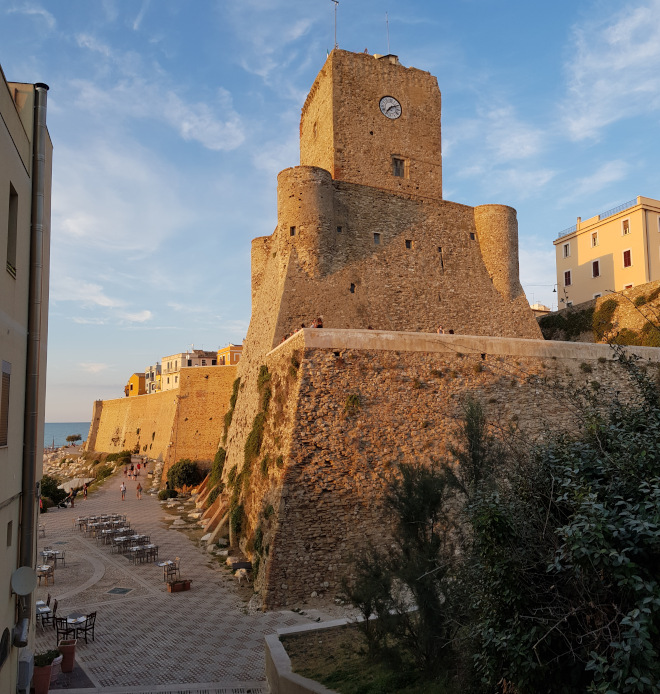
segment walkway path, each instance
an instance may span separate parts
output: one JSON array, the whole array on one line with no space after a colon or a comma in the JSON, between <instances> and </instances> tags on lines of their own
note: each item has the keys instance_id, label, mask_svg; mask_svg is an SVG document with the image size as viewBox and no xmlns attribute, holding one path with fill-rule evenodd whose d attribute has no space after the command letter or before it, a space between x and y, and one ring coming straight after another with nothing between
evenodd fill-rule
<instances>
[{"instance_id":1,"label":"walkway path","mask_svg":"<svg viewBox=\"0 0 660 694\"><path fill-rule=\"evenodd\" d=\"M100 692L198 692L266 692L263 636L283 627L307 623L318 614L302 616L290 611L264 613L248 611L246 601L253 589L237 587L235 580L219 561L200 548L183 532L169 529L166 518L171 518L154 496L144 493L141 501L135 497L135 482L127 482L128 489L126 501L121 501L118 476L113 476L84 502L79 494L75 509L50 511L40 518L46 529L46 537L39 539L40 546L49 545L66 551L66 566L57 565L54 585L37 588L37 599L46 597L47 592L59 600L58 615L63 616L72 611L87 613L97 610L96 641L78 640L77 661ZM135 529L150 536L159 547L159 560L181 557L181 577L193 579L190 592L167 593L161 568L151 563L133 565L125 556L111 553L109 545L100 545L73 528L73 520L80 515L93 515L112 512L124 512ZM45 630L37 629L37 652L56 646L55 630L47 626ZM93 689L67 690L89 694ZM110 591L124 589L119 595Z\"/></svg>"}]
</instances>

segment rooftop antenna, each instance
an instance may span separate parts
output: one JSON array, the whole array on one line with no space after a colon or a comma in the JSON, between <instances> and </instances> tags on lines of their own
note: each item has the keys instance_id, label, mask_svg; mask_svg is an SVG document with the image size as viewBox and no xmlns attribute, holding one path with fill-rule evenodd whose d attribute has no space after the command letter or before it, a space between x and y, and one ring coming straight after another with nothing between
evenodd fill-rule
<instances>
[{"instance_id":1,"label":"rooftop antenna","mask_svg":"<svg viewBox=\"0 0 660 694\"><path fill-rule=\"evenodd\" d=\"M386 21L387 41L387 50L388 56L390 53L390 46L389 25L388 14L386 11Z\"/></svg>"},{"instance_id":2,"label":"rooftop antenna","mask_svg":"<svg viewBox=\"0 0 660 694\"><path fill-rule=\"evenodd\" d=\"M334 10L334 48L336 49L338 48L337 37L337 7L339 3L339 0L331 0L334 4L335 5Z\"/></svg>"}]
</instances>

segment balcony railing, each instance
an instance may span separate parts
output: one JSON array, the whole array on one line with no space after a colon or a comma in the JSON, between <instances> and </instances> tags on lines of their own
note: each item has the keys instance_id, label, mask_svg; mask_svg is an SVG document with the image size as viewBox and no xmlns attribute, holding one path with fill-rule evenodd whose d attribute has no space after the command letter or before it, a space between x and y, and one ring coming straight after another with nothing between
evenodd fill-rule
<instances>
[{"instance_id":1,"label":"balcony railing","mask_svg":"<svg viewBox=\"0 0 660 694\"><path fill-rule=\"evenodd\" d=\"M600 214L598 216L599 221L601 221L616 214L637 205L637 198L636 198ZM558 233L557 238L559 238L568 235L577 231L577 224L576 224Z\"/></svg>"}]
</instances>

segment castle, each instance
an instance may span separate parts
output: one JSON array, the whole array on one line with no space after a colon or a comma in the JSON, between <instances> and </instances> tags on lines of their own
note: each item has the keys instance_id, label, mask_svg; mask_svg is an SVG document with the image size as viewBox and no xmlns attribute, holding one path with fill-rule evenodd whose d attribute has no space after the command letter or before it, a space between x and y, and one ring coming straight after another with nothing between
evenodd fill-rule
<instances>
[{"instance_id":1,"label":"castle","mask_svg":"<svg viewBox=\"0 0 660 694\"><path fill-rule=\"evenodd\" d=\"M226 533L253 561L255 584L266 608L331 597L338 593L354 552L388 543L388 521L382 502L385 483L400 462L438 460L451 440L464 397L471 393L500 424L533 436L567 424L571 405L538 386L549 377L560 385L596 379L625 394L629 385L611 373L611 354L607 347L544 342L519 282L516 212L506 205L467 206L443 200L440 125L441 99L436 79L426 72L402 66L395 56L373 56L334 49L325 62L303 106L300 128L301 164L278 175L278 224L273 234L252 242L252 317L227 418L224 487L208 511L213 537ZM659 360L651 349L638 350L645 359ZM455 335L435 334L440 324ZM324 328L309 327L320 316Z\"/></svg>"}]
</instances>

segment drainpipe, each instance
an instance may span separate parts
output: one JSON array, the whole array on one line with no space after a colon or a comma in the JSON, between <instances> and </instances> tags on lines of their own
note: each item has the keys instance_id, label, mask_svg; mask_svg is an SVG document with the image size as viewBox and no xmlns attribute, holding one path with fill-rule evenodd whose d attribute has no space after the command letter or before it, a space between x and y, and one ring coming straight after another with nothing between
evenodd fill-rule
<instances>
[{"instance_id":1,"label":"drainpipe","mask_svg":"<svg viewBox=\"0 0 660 694\"><path fill-rule=\"evenodd\" d=\"M35 86L32 176L32 190L28 326L23 457L19 565L33 567L36 544L35 521L35 509L37 498L36 481L37 469L37 441L39 414L39 395L43 276L43 251L47 128L46 127L47 85L38 82ZM32 617L32 594L21 600L23 624Z\"/></svg>"}]
</instances>

